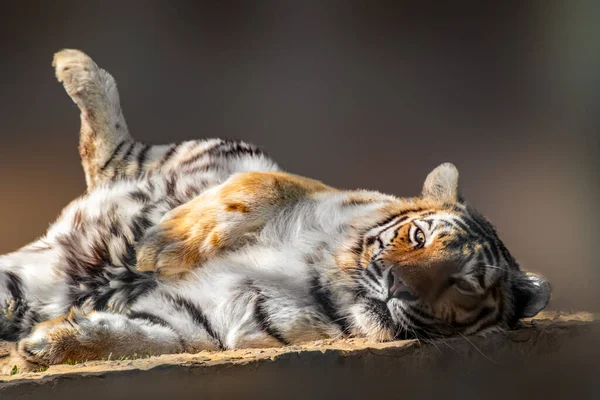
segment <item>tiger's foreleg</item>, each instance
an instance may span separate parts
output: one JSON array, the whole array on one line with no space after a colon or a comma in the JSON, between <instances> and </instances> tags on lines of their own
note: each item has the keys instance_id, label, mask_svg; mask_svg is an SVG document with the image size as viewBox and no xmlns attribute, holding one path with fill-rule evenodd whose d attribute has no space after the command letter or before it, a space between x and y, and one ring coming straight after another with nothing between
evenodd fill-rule
<instances>
[{"instance_id":1,"label":"tiger's foreleg","mask_svg":"<svg viewBox=\"0 0 600 400\"><path fill-rule=\"evenodd\" d=\"M182 352L186 350L183 339L173 328L154 319L143 318L143 315L129 315L104 312L95 312L87 314L75 309L68 314L53 320L38 324L30 334L17 343L10 356L0 360L0 372L7 374L15 369L21 372L37 370L41 367L68 362L82 362L87 360L116 359L127 357L138 357Z\"/></svg>"},{"instance_id":2,"label":"tiger's foreleg","mask_svg":"<svg viewBox=\"0 0 600 400\"><path fill-rule=\"evenodd\" d=\"M236 174L220 185L209 190L166 214L159 225L149 230L138 248L138 269L144 271L156 271L161 278L178 276L187 272L223 251L230 250L244 243L249 234L259 231L270 220L275 217L285 208L319 192L336 190L318 181L282 172L247 172Z\"/></svg>"}]
</instances>

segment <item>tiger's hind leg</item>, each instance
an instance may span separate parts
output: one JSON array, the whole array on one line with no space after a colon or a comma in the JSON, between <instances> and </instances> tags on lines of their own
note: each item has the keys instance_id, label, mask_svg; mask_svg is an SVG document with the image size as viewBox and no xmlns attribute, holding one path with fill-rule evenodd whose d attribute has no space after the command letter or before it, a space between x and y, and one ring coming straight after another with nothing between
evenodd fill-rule
<instances>
[{"instance_id":1,"label":"tiger's hind leg","mask_svg":"<svg viewBox=\"0 0 600 400\"><path fill-rule=\"evenodd\" d=\"M34 371L46 366L68 362L80 362L112 358L116 359L126 357L143 357L149 355L180 353L186 350L183 339L177 332L165 322L157 318L144 318L144 314L134 315L115 314L107 312L94 312L86 314L74 308L68 315L38 324L28 336L19 341L9 357L0 360L0 373L9 374L13 370L21 372Z\"/></svg>"},{"instance_id":2,"label":"tiger's hind leg","mask_svg":"<svg viewBox=\"0 0 600 400\"><path fill-rule=\"evenodd\" d=\"M55 54L53 62L58 80L63 83L65 90L81 110L81 129L79 149L86 178L87 185L90 189L102 182L111 179L106 170L108 165L117 158L124 157L127 151L131 152L136 144L130 135L120 105L119 95L115 81L109 73L98 67L92 59L84 53L77 50L65 49Z\"/></svg>"}]
</instances>

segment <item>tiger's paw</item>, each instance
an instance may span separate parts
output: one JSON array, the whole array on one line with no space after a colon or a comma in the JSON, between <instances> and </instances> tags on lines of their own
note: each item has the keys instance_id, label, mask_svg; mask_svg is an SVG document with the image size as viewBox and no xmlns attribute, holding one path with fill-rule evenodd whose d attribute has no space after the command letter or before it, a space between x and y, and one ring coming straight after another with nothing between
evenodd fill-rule
<instances>
[{"instance_id":1,"label":"tiger's paw","mask_svg":"<svg viewBox=\"0 0 600 400\"><path fill-rule=\"evenodd\" d=\"M30 372L40 372L46 369L46 366L31 362L26 359L18 352L16 342L8 355L7 353L4 357L0 358L0 375L14 375L19 373Z\"/></svg>"},{"instance_id":2,"label":"tiger's paw","mask_svg":"<svg viewBox=\"0 0 600 400\"><path fill-rule=\"evenodd\" d=\"M52 65L55 69L57 79L64 85L66 91L76 103L80 100L85 100L84 95L101 94L97 91L102 87L101 76L98 67L90 57L79 50L65 49L55 53Z\"/></svg>"},{"instance_id":3,"label":"tiger's paw","mask_svg":"<svg viewBox=\"0 0 600 400\"><path fill-rule=\"evenodd\" d=\"M87 315L80 310L74 308L67 314L55 319L38 324L28 336L20 340L16 346L16 350L19 356L30 363L36 365L46 366L63 363L69 361L84 361L89 358L89 354L84 354L93 350L81 345L81 336L85 333L86 329L85 322Z\"/></svg>"},{"instance_id":4,"label":"tiger's paw","mask_svg":"<svg viewBox=\"0 0 600 400\"><path fill-rule=\"evenodd\" d=\"M198 266L201 262L197 249L191 247L187 244L184 235L180 238L159 226L160 227L151 228L146 234L137 250L137 270L144 272L154 272L155 276L162 280L171 280L181 278L193 269L192 265Z\"/></svg>"},{"instance_id":5,"label":"tiger's paw","mask_svg":"<svg viewBox=\"0 0 600 400\"><path fill-rule=\"evenodd\" d=\"M226 218L226 211L222 210L222 205L218 198L213 198L212 192L208 191L194 199L168 212L157 226L148 229L137 248L137 269L144 272L153 271L159 279L175 279L183 276L202 265L205 261L216 253L224 242L224 236L219 234L218 228L223 225L218 224L217 217L220 213L222 218Z\"/></svg>"}]
</instances>

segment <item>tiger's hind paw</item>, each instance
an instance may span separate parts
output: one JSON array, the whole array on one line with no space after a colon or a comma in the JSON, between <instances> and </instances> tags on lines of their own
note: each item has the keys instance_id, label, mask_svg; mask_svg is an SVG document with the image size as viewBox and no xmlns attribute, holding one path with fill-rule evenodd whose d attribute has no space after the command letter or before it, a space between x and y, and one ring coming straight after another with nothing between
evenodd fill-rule
<instances>
[{"instance_id":1,"label":"tiger's hind paw","mask_svg":"<svg viewBox=\"0 0 600 400\"><path fill-rule=\"evenodd\" d=\"M101 85L100 79L99 69L92 59L84 53L78 50L64 49L55 54L52 65L55 67L56 76L59 82L63 83L66 91L73 99L76 103L80 100L85 100L84 94L88 95L96 92ZM93 93L85 93L91 91Z\"/></svg>"}]
</instances>

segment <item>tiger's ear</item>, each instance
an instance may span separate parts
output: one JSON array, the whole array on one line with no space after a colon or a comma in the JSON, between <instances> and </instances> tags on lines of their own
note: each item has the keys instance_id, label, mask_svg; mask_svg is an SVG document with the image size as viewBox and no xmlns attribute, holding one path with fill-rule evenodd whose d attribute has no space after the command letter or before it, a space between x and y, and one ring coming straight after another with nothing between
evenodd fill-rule
<instances>
[{"instance_id":1,"label":"tiger's ear","mask_svg":"<svg viewBox=\"0 0 600 400\"><path fill-rule=\"evenodd\" d=\"M515 314L518 318L531 317L536 315L547 306L551 295L551 288L548 282L543 278L534 274L528 273L523 273L518 275L513 287L513 293L515 301Z\"/></svg>"},{"instance_id":2,"label":"tiger's ear","mask_svg":"<svg viewBox=\"0 0 600 400\"><path fill-rule=\"evenodd\" d=\"M442 202L454 202L458 200L458 180L459 174L457 169L452 163L443 163L430 172L425 181L421 197Z\"/></svg>"}]
</instances>

